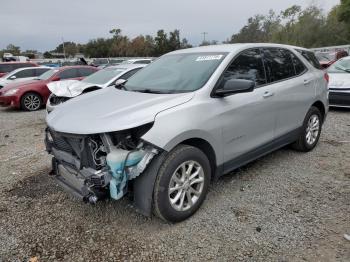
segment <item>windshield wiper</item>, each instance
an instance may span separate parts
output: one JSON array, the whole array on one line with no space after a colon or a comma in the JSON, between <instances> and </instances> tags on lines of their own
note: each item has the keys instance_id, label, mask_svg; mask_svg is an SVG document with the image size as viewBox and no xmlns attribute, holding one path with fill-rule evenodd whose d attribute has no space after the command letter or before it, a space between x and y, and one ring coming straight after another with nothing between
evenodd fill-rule
<instances>
[{"instance_id":1,"label":"windshield wiper","mask_svg":"<svg viewBox=\"0 0 350 262\"><path fill-rule=\"evenodd\" d=\"M159 90L145 89L142 89L138 90L131 90L131 91L143 93L147 93L160 94L165 94L165 92Z\"/></svg>"},{"instance_id":2,"label":"windshield wiper","mask_svg":"<svg viewBox=\"0 0 350 262\"><path fill-rule=\"evenodd\" d=\"M339 70L349 73L350 73L350 69L343 68L341 67L335 66L336 69Z\"/></svg>"}]
</instances>

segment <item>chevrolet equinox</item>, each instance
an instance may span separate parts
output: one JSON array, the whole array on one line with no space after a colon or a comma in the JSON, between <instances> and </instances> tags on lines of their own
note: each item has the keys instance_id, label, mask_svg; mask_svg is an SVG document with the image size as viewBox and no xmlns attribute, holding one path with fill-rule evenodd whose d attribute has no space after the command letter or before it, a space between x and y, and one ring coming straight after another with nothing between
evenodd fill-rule
<instances>
[{"instance_id":1,"label":"chevrolet equinox","mask_svg":"<svg viewBox=\"0 0 350 262\"><path fill-rule=\"evenodd\" d=\"M136 209L145 215L155 214L165 221L178 222L189 217L197 211L206 197L210 181L266 154L287 145L303 152L311 151L317 144L328 109L327 73L322 71L313 53L307 49L291 46L271 44L234 44L208 46L175 51L164 55L127 80L120 80L113 86L72 99L63 104L47 116L46 146L49 153L53 155L52 163L53 169L52 174L65 189L87 202L94 203L106 197L118 200L126 195L130 196Z\"/></svg>"}]
</instances>

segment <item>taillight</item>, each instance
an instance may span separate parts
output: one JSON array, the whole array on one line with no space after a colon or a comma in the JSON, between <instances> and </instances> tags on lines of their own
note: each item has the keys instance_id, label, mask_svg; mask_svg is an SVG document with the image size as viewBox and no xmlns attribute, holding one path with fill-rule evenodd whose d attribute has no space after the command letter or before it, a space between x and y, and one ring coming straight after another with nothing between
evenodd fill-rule
<instances>
[{"instance_id":1,"label":"taillight","mask_svg":"<svg viewBox=\"0 0 350 262\"><path fill-rule=\"evenodd\" d=\"M328 84L329 82L329 76L327 72L325 72L324 75L324 77L327 82Z\"/></svg>"}]
</instances>

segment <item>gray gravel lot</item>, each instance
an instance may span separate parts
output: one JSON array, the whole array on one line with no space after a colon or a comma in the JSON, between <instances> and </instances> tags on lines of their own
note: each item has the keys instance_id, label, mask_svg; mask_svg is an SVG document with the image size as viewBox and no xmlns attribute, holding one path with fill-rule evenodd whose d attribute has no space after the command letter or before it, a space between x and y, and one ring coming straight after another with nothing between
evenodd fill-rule
<instances>
[{"instance_id":1,"label":"gray gravel lot","mask_svg":"<svg viewBox=\"0 0 350 262\"><path fill-rule=\"evenodd\" d=\"M106 201L94 206L82 203L63 192L48 176L50 169L50 158L44 150L43 138L45 111L41 111L32 113L0 108L0 261L27 261L32 257L37 257L39 261L88 261L153 260L192 261L207 260L232 261L350 261L350 242L343 237L344 233L350 234L350 110L334 110L329 113L318 147L312 152L306 154L295 152L288 148L277 151L221 179L212 185L206 201L201 209L190 220L174 225L166 224L156 218L146 218L136 213L126 199L118 202Z\"/></svg>"}]
</instances>

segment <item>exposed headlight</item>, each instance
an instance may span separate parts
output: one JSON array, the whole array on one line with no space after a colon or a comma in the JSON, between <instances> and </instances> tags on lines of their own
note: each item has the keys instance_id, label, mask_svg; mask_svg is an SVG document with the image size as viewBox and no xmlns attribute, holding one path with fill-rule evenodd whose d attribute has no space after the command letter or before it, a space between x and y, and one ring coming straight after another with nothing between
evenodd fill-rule
<instances>
[{"instance_id":1,"label":"exposed headlight","mask_svg":"<svg viewBox=\"0 0 350 262\"><path fill-rule=\"evenodd\" d=\"M4 96L9 96L13 95L17 93L18 89L13 89L6 91L4 94Z\"/></svg>"}]
</instances>

